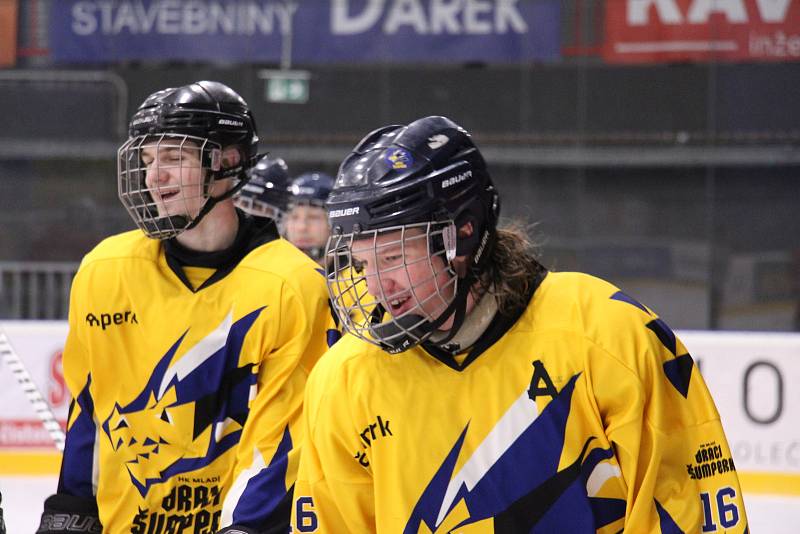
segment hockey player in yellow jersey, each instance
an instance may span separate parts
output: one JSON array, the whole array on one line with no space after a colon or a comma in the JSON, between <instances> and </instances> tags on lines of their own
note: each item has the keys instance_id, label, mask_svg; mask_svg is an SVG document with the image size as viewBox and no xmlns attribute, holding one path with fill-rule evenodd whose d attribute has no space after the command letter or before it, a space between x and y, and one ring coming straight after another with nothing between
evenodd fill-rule
<instances>
[{"instance_id":1,"label":"hockey player in yellow jersey","mask_svg":"<svg viewBox=\"0 0 800 534\"><path fill-rule=\"evenodd\" d=\"M536 259L522 233L496 227L500 200L481 154L466 131L445 117L433 117L379 129L366 136L341 165L328 205L332 233L327 249L334 266L327 275L334 306L348 332L325 356L309 378L303 422L306 430L292 514L294 532L353 533L562 533L747 532L747 519L735 467L714 403L686 347L656 313L607 282L585 274L548 272ZM336 263L350 262L369 288L351 304L362 312L354 315L339 294L352 286Z\"/></svg>"},{"instance_id":2,"label":"hockey player in yellow jersey","mask_svg":"<svg viewBox=\"0 0 800 534\"><path fill-rule=\"evenodd\" d=\"M159 534L234 532L239 533L286 532L302 434L299 423L307 375L327 346L328 294L317 265L280 237L272 219L247 217L234 207L232 196L245 184L257 155L258 138L253 117L244 99L219 82L202 81L157 92L146 99L131 119L128 139L118 151L118 195L139 229L107 238L84 258L72 286L69 317L70 329L63 356L64 375L73 397L57 493L46 500L39 533L86 532Z\"/></svg>"}]
</instances>

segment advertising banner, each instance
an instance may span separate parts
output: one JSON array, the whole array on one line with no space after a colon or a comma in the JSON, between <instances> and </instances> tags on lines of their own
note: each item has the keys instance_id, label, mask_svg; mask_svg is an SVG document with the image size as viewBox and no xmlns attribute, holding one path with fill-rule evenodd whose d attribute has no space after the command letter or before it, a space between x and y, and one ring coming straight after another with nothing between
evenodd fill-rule
<instances>
[{"instance_id":1,"label":"advertising banner","mask_svg":"<svg viewBox=\"0 0 800 534\"><path fill-rule=\"evenodd\" d=\"M604 59L609 62L639 63L644 62L729 60L734 61L800 61L800 1L790 0L606 0Z\"/></svg>"},{"instance_id":2,"label":"advertising banner","mask_svg":"<svg viewBox=\"0 0 800 534\"><path fill-rule=\"evenodd\" d=\"M16 64L17 46L18 5L17 0L0 0L0 68L7 67L12 67Z\"/></svg>"},{"instance_id":3,"label":"advertising banner","mask_svg":"<svg viewBox=\"0 0 800 534\"><path fill-rule=\"evenodd\" d=\"M61 0L52 3L49 38L52 58L58 62L111 62L125 60L209 60L239 62L278 62L289 57L293 63L314 64L337 62L432 62L477 61L510 62L557 59L559 55L560 2L556 0L463 0L455 2L436 0L195 0L188 2L173 0Z\"/></svg>"},{"instance_id":4,"label":"advertising banner","mask_svg":"<svg viewBox=\"0 0 800 534\"><path fill-rule=\"evenodd\" d=\"M5 333L14 353L18 356L43 398L47 401L56 417L65 428L70 398L63 375L61 363L62 350L68 329L67 321L2 321L0 328ZM27 398L24 390L3 360L0 360L0 451L4 448L39 448L54 449L55 445Z\"/></svg>"}]
</instances>

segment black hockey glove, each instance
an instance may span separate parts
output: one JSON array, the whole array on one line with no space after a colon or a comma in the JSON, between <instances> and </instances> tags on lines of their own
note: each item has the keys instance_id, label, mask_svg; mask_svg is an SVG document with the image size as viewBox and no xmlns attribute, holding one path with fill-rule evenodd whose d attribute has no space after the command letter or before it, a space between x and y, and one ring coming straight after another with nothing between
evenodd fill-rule
<instances>
[{"instance_id":1,"label":"black hockey glove","mask_svg":"<svg viewBox=\"0 0 800 534\"><path fill-rule=\"evenodd\" d=\"M99 520L96 500L65 494L55 494L46 499L40 525L36 534L89 533L102 534L102 526Z\"/></svg>"}]
</instances>

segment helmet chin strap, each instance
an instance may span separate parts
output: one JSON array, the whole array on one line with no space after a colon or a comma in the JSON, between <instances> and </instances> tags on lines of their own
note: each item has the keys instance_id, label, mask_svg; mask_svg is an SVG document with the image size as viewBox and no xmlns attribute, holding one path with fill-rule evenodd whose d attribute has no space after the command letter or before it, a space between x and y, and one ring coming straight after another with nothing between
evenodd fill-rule
<instances>
[{"instance_id":1,"label":"helmet chin strap","mask_svg":"<svg viewBox=\"0 0 800 534\"><path fill-rule=\"evenodd\" d=\"M162 218L158 218L151 222L147 221L144 223L149 225L154 226L156 231L171 232L175 229L178 228L188 229L186 227L189 221L189 217L179 215Z\"/></svg>"},{"instance_id":2,"label":"helmet chin strap","mask_svg":"<svg viewBox=\"0 0 800 534\"><path fill-rule=\"evenodd\" d=\"M472 309L466 316L463 323L456 333L448 342L444 343L442 339L438 339L436 332L429 338L428 342L438 346L443 350L451 354L457 354L465 351L471 348L475 343L484 333L496 315L498 310L498 305L497 300L489 291L481 297Z\"/></svg>"},{"instance_id":3,"label":"helmet chin strap","mask_svg":"<svg viewBox=\"0 0 800 534\"><path fill-rule=\"evenodd\" d=\"M465 321L467 298L472 287L478 279L480 270L494 247L496 239L496 233L486 231L478 247L478 256L469 259L471 264L467 269L465 276L461 279L454 299L438 318L429 322L421 315L411 314L389 321L385 324L370 326L373 335L387 352L394 354L404 351L413 346L427 340L433 344L449 352L457 352L461 350L461 343L451 344L450 341L459 333ZM377 323L387 313L383 306L379 305L372 312L370 320ZM453 323L450 329L438 336L437 329L453 316ZM384 340L390 337L397 338L390 342ZM467 341L467 335L460 341ZM408 333L417 338L415 341ZM431 338L436 334L435 340Z\"/></svg>"},{"instance_id":4,"label":"helmet chin strap","mask_svg":"<svg viewBox=\"0 0 800 534\"><path fill-rule=\"evenodd\" d=\"M427 339L455 313L452 327L447 332L444 338L436 340L435 345L445 345L454 337L463 324L466 313L467 296L474 281L472 275L468 274L462 281L452 302L435 320L429 321L425 320L423 316L416 314L408 314L397 319L393 319L384 324L373 325L370 329L383 348L391 354L399 353ZM378 305L373 311L371 320L379 320L387 312L382 305ZM409 332L420 341L412 340L408 334L398 335ZM384 339L397 337L390 342Z\"/></svg>"},{"instance_id":5,"label":"helmet chin strap","mask_svg":"<svg viewBox=\"0 0 800 534\"><path fill-rule=\"evenodd\" d=\"M238 175L240 179L236 185L218 197L209 196L198 214L184 230L190 230L196 227L205 215L206 215L220 202L231 197L244 187L248 181L245 170L242 170ZM186 216L176 216L168 218L173 220L173 218L186 220ZM243 177L246 179L241 179Z\"/></svg>"}]
</instances>

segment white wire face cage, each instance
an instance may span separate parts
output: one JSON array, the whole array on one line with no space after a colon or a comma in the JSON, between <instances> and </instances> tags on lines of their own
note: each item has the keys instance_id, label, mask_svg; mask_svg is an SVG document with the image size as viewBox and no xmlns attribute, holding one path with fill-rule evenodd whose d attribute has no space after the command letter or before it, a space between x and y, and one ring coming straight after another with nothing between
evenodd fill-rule
<instances>
[{"instance_id":1,"label":"white wire face cage","mask_svg":"<svg viewBox=\"0 0 800 534\"><path fill-rule=\"evenodd\" d=\"M452 221L441 223L430 222L389 227L378 230L330 236L327 248L327 281L332 304L345 330L360 338L396 352L406 350L424 341L437 332L431 326L454 301L458 288L458 277L450 265L456 250L456 228Z\"/></svg>"},{"instance_id":2,"label":"white wire face cage","mask_svg":"<svg viewBox=\"0 0 800 534\"><path fill-rule=\"evenodd\" d=\"M118 149L118 196L137 226L149 237L162 240L172 238L188 228L198 215L209 197L216 173L221 169L221 146L205 138L176 134L158 134L132 137Z\"/></svg>"}]
</instances>

